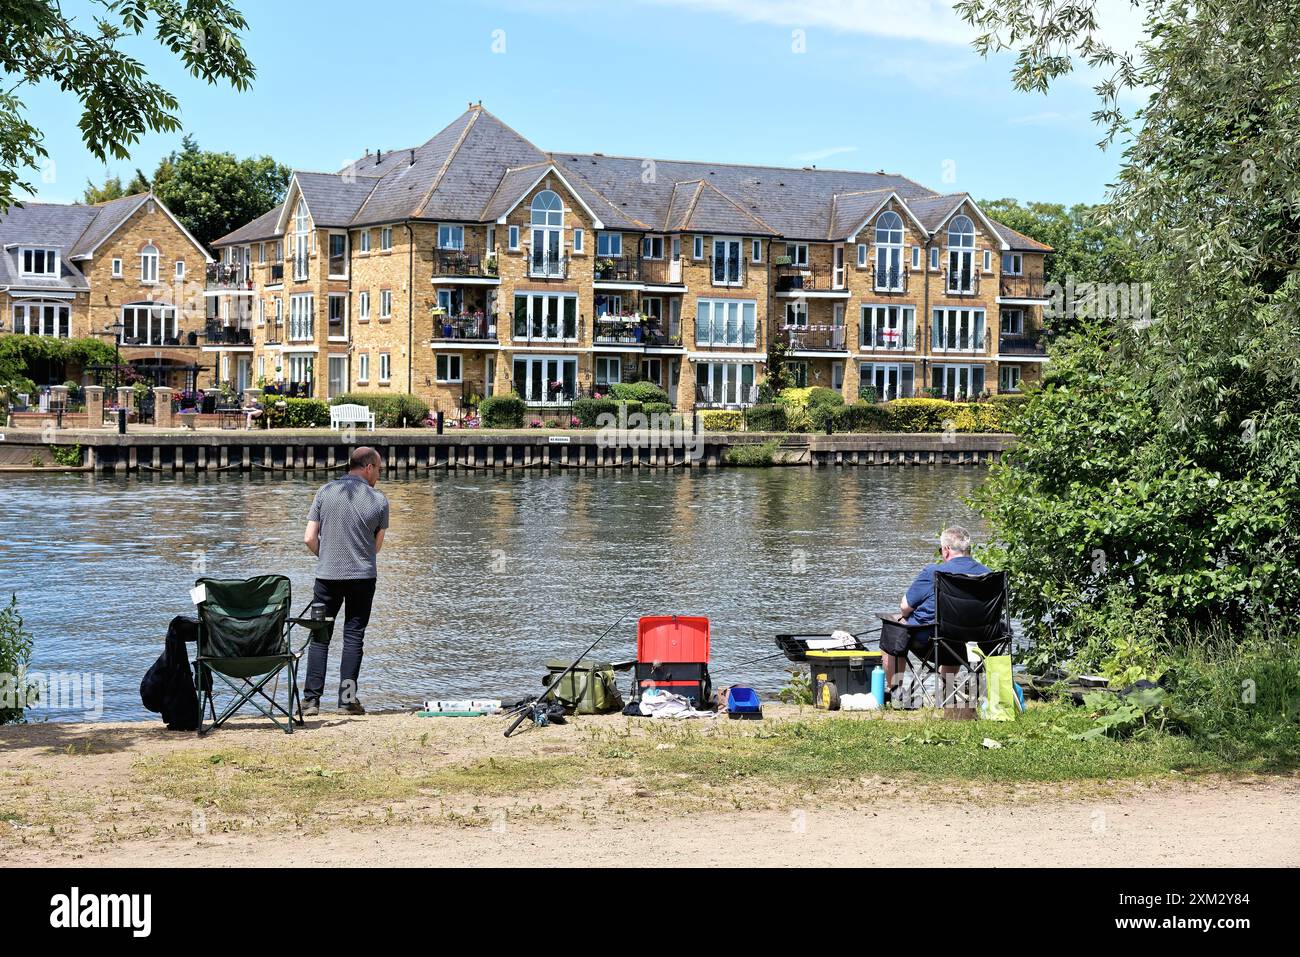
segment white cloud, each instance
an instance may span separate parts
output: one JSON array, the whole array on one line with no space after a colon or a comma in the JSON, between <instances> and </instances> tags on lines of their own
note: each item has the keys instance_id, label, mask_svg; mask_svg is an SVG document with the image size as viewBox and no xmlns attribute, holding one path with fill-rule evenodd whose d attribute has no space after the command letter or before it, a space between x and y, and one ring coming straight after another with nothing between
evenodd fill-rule
<instances>
[{"instance_id":1,"label":"white cloud","mask_svg":"<svg viewBox=\"0 0 1300 957\"><path fill-rule=\"evenodd\" d=\"M938 43L966 45L976 33L954 13L949 3L938 0L806 0L797 4L782 0L641 0L646 3L687 8L726 15L745 21L791 28L822 28L842 32L901 39L913 39Z\"/></svg>"},{"instance_id":2,"label":"white cloud","mask_svg":"<svg viewBox=\"0 0 1300 957\"><path fill-rule=\"evenodd\" d=\"M832 157L858 151L858 146L837 146L818 150L794 154L792 158L803 163L814 163L823 161Z\"/></svg>"}]
</instances>

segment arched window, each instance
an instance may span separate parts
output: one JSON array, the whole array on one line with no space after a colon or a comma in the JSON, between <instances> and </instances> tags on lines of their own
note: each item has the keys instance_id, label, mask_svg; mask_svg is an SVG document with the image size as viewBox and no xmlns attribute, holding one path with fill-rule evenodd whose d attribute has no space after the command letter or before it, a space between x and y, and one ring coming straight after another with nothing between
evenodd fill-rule
<instances>
[{"instance_id":1,"label":"arched window","mask_svg":"<svg viewBox=\"0 0 1300 957\"><path fill-rule=\"evenodd\" d=\"M966 215L959 215L950 222L948 230L948 272L946 288L949 293L970 293L975 291L975 272L973 266L974 261L975 233L972 221Z\"/></svg>"},{"instance_id":2,"label":"arched window","mask_svg":"<svg viewBox=\"0 0 1300 957\"><path fill-rule=\"evenodd\" d=\"M878 219L875 232L876 246L875 287L878 290L895 291L904 289L903 252L903 225L901 217L893 210L884 212Z\"/></svg>"},{"instance_id":3,"label":"arched window","mask_svg":"<svg viewBox=\"0 0 1300 957\"><path fill-rule=\"evenodd\" d=\"M536 195L531 205L531 222L532 226L557 227L562 226L563 216L563 207L559 196L551 190L543 190Z\"/></svg>"},{"instance_id":4,"label":"arched window","mask_svg":"<svg viewBox=\"0 0 1300 957\"><path fill-rule=\"evenodd\" d=\"M297 281L308 278L309 248L309 219L307 205L304 199L300 199L295 211L294 220L294 276Z\"/></svg>"},{"instance_id":5,"label":"arched window","mask_svg":"<svg viewBox=\"0 0 1300 957\"><path fill-rule=\"evenodd\" d=\"M142 249L140 256L141 262L141 271L140 275L142 283L156 283L158 279L159 251L156 246L149 244Z\"/></svg>"}]
</instances>

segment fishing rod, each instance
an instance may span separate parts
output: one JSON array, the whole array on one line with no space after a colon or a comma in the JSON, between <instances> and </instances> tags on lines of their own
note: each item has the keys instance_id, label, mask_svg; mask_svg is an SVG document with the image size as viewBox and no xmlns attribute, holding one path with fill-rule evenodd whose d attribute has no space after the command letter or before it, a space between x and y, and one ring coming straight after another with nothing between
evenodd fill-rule
<instances>
[{"instance_id":1,"label":"fishing rod","mask_svg":"<svg viewBox=\"0 0 1300 957\"><path fill-rule=\"evenodd\" d=\"M551 693L557 689L562 681L575 670L584 658L606 637L625 620L629 613L625 612L611 625L557 677L548 685L543 693L533 698L520 703L507 714L507 718L517 712L517 716L511 725L504 731L504 736L508 738L530 714L536 714L537 708Z\"/></svg>"}]
</instances>

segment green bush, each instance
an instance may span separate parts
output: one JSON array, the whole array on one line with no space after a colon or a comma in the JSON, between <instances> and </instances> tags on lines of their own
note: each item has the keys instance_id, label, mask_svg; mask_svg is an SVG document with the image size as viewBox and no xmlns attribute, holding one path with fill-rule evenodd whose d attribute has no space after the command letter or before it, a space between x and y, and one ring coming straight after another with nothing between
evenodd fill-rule
<instances>
[{"instance_id":1,"label":"green bush","mask_svg":"<svg viewBox=\"0 0 1300 957\"><path fill-rule=\"evenodd\" d=\"M82 465L82 449L80 444L67 446L55 445L50 446L50 453L55 464L65 467L78 467Z\"/></svg>"},{"instance_id":2,"label":"green bush","mask_svg":"<svg viewBox=\"0 0 1300 957\"><path fill-rule=\"evenodd\" d=\"M859 399L864 402L871 403L876 403L878 400L877 389L872 385L862 385L859 389Z\"/></svg>"},{"instance_id":3,"label":"green bush","mask_svg":"<svg viewBox=\"0 0 1300 957\"><path fill-rule=\"evenodd\" d=\"M788 432L787 416L785 407L777 404L760 404L749 408L744 415L747 429L751 431L764 432Z\"/></svg>"},{"instance_id":4,"label":"green bush","mask_svg":"<svg viewBox=\"0 0 1300 957\"><path fill-rule=\"evenodd\" d=\"M19 686L20 682L19 676L24 674L30 662L33 640L31 633L25 629L23 618L18 612L16 594L12 594L7 607L0 608L0 675L12 676L13 685L9 683L10 679L0 679L0 725L21 722L23 718L22 698L30 699L27 689Z\"/></svg>"},{"instance_id":5,"label":"green bush","mask_svg":"<svg viewBox=\"0 0 1300 957\"><path fill-rule=\"evenodd\" d=\"M600 416L605 415L613 416L619 422L624 421L620 415L620 409L624 410L627 417L644 411L642 403L638 401L624 401L613 399L579 399L573 403L573 415L578 418L581 428L595 428L601 425Z\"/></svg>"},{"instance_id":6,"label":"green bush","mask_svg":"<svg viewBox=\"0 0 1300 957\"><path fill-rule=\"evenodd\" d=\"M700 426L702 430L714 432L731 432L740 431L742 424L742 413L738 410L725 410L712 409L700 411Z\"/></svg>"},{"instance_id":7,"label":"green bush","mask_svg":"<svg viewBox=\"0 0 1300 957\"><path fill-rule=\"evenodd\" d=\"M646 402L644 405L644 411L647 416L664 414L672 412L672 407L670 403L666 402Z\"/></svg>"},{"instance_id":8,"label":"green bush","mask_svg":"<svg viewBox=\"0 0 1300 957\"><path fill-rule=\"evenodd\" d=\"M915 433L946 431L945 421L954 421L956 414L955 403L943 399L925 398L900 398L886 403L884 407L887 411L889 431Z\"/></svg>"},{"instance_id":9,"label":"green bush","mask_svg":"<svg viewBox=\"0 0 1300 957\"><path fill-rule=\"evenodd\" d=\"M382 428L421 427L429 415L429 405L417 397L402 393L387 394L349 393L335 397L330 404L354 404L366 406L375 414L376 426Z\"/></svg>"},{"instance_id":10,"label":"green bush","mask_svg":"<svg viewBox=\"0 0 1300 957\"><path fill-rule=\"evenodd\" d=\"M288 428L292 429L322 427L327 427L330 421L328 404L324 400L273 396L267 398L265 417L269 428Z\"/></svg>"},{"instance_id":11,"label":"green bush","mask_svg":"<svg viewBox=\"0 0 1300 957\"><path fill-rule=\"evenodd\" d=\"M770 440L759 444L744 444L729 447L724 455L724 462L729 465L741 467L764 467L771 466L780 443L776 440Z\"/></svg>"},{"instance_id":12,"label":"green bush","mask_svg":"<svg viewBox=\"0 0 1300 957\"><path fill-rule=\"evenodd\" d=\"M885 408L872 402L861 401L851 405L847 405L834 410L834 427L837 432L888 432L889 417Z\"/></svg>"},{"instance_id":13,"label":"green bush","mask_svg":"<svg viewBox=\"0 0 1300 957\"><path fill-rule=\"evenodd\" d=\"M522 428L526 409L524 401L516 394L490 397L480 402L479 411L483 427L502 429Z\"/></svg>"},{"instance_id":14,"label":"green bush","mask_svg":"<svg viewBox=\"0 0 1300 957\"><path fill-rule=\"evenodd\" d=\"M808 402L809 406L822 406L841 407L845 405L844 397L838 390L822 387L814 387L809 391Z\"/></svg>"},{"instance_id":15,"label":"green bush","mask_svg":"<svg viewBox=\"0 0 1300 957\"><path fill-rule=\"evenodd\" d=\"M782 390L777 394L776 403L785 409L788 430L792 432L808 432L813 427L808 409L810 395L814 391L810 388L787 388Z\"/></svg>"},{"instance_id":16,"label":"green bush","mask_svg":"<svg viewBox=\"0 0 1300 957\"><path fill-rule=\"evenodd\" d=\"M666 392L654 383L645 381L626 383L613 383L610 387L610 391L613 398L622 400L639 402L643 405L654 403L669 403L669 398Z\"/></svg>"}]
</instances>

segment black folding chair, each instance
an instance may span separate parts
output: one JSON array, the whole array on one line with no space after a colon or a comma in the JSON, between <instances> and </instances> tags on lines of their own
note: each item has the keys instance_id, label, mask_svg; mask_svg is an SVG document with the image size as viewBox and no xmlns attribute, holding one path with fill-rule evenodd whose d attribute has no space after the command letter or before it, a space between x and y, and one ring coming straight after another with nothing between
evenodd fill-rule
<instances>
[{"instance_id":1,"label":"black folding chair","mask_svg":"<svg viewBox=\"0 0 1300 957\"><path fill-rule=\"evenodd\" d=\"M206 590L198 606L199 625L194 680L200 691L199 736L222 725L246 704L251 704L288 734L293 732L293 724L304 725L297 679L297 666L302 653L290 647L290 634L296 624L309 630L328 627L333 619L290 617L291 582L281 575L265 575L243 580L220 580L201 578L196 582ZM218 717L213 690L213 675L235 694ZM282 671L289 674L287 707L278 700L278 678ZM212 720L206 727L202 721L205 703ZM266 687L274 678L276 682L268 694Z\"/></svg>"},{"instance_id":2,"label":"black folding chair","mask_svg":"<svg viewBox=\"0 0 1300 957\"><path fill-rule=\"evenodd\" d=\"M909 667L897 692L903 701L914 702L919 699L921 706L945 708L976 708L985 683L983 656L1011 654L1011 635L1006 572L991 572L980 576L936 571L934 576L936 619L933 625L914 625L898 622L882 615L882 646L902 646L901 636L906 633ZM946 675L940 672L940 666L957 668L956 674ZM930 630L934 633L927 646L920 634ZM969 642L978 647L982 655L975 655L968 648Z\"/></svg>"}]
</instances>

